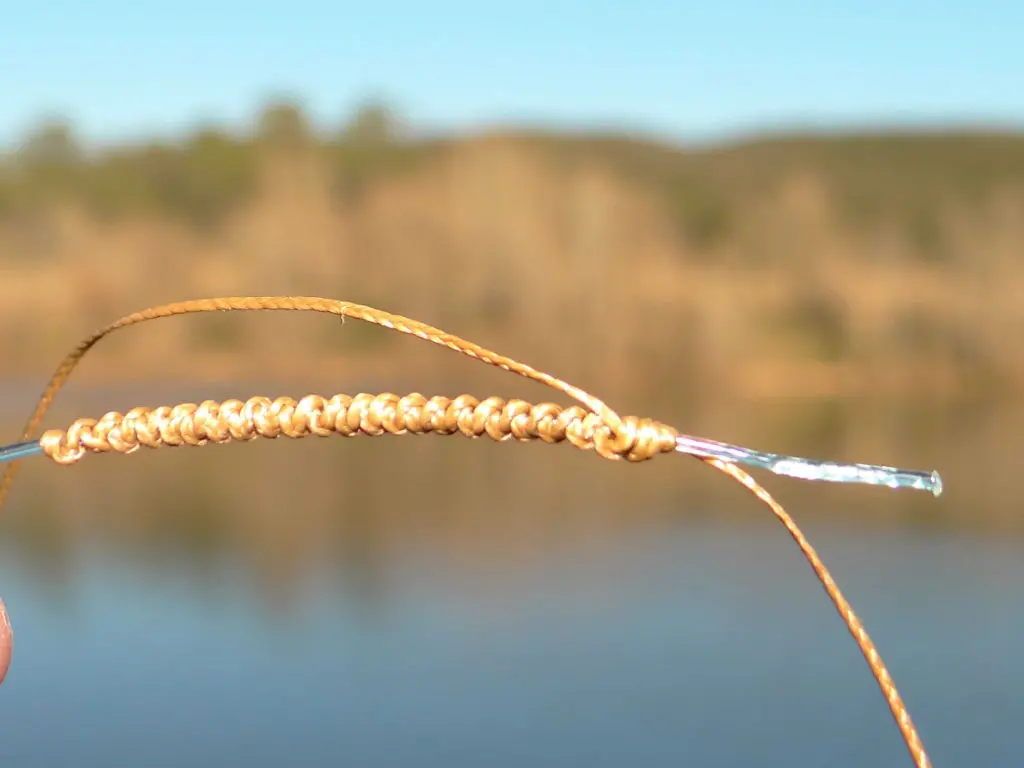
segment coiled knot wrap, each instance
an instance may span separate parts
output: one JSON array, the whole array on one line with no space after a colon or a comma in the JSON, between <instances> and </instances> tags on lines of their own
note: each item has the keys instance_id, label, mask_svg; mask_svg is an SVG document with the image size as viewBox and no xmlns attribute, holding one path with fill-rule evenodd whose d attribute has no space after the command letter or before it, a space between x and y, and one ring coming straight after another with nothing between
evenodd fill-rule
<instances>
[{"instance_id":1,"label":"coiled knot wrap","mask_svg":"<svg viewBox=\"0 0 1024 768\"><path fill-rule=\"evenodd\" d=\"M604 418L579 406L564 407L551 403L532 404L523 400L490 397L481 401L465 393L453 399L441 396L426 397L416 392L405 396L382 394L335 395L328 399L312 394L301 399L254 397L247 400L207 401L148 409L139 406L125 413L109 412L99 419L78 419L66 430L49 430L39 440L44 452L58 464L74 464L88 452L132 453L141 447L190 446L267 438L341 435L345 437L414 434L462 434L471 438L488 437L496 441L516 440L555 443L566 441L583 450L592 450L606 459L637 462L675 451L677 432L670 426L648 419L634 417L616 418L611 426Z\"/></svg>"}]
</instances>

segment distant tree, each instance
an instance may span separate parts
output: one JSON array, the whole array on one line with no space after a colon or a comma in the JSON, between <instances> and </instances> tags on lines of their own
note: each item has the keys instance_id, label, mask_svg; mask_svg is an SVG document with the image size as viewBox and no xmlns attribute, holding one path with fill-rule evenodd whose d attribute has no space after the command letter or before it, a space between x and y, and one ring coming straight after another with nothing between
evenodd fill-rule
<instances>
[{"instance_id":1,"label":"distant tree","mask_svg":"<svg viewBox=\"0 0 1024 768\"><path fill-rule=\"evenodd\" d=\"M76 165L82 160L82 151L69 122L62 118L47 118L31 130L19 149L18 158L25 165L34 168L46 167L57 168L64 168Z\"/></svg>"},{"instance_id":2,"label":"distant tree","mask_svg":"<svg viewBox=\"0 0 1024 768\"><path fill-rule=\"evenodd\" d=\"M308 120L301 106L295 101L288 99L275 99L264 107L257 121L257 139L260 143L270 147L285 149L297 149L308 145L312 138L312 131Z\"/></svg>"},{"instance_id":3,"label":"distant tree","mask_svg":"<svg viewBox=\"0 0 1024 768\"><path fill-rule=\"evenodd\" d=\"M399 138L403 128L402 122L393 109L380 100L368 100L358 108L350 121L342 130L341 138L344 143L363 146L389 144Z\"/></svg>"},{"instance_id":4,"label":"distant tree","mask_svg":"<svg viewBox=\"0 0 1024 768\"><path fill-rule=\"evenodd\" d=\"M150 151L145 158L147 174L151 181L154 196L159 207L182 216L199 226L212 226L236 206L245 200L255 187L255 167L251 145L238 141L216 127L206 126L198 129L177 151Z\"/></svg>"}]
</instances>

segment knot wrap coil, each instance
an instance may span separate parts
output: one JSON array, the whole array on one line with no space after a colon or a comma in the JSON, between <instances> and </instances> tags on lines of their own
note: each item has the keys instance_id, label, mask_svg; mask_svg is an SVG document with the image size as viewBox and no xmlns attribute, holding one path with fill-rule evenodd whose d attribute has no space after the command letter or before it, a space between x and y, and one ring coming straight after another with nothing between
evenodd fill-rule
<instances>
[{"instance_id":1,"label":"knot wrap coil","mask_svg":"<svg viewBox=\"0 0 1024 768\"><path fill-rule=\"evenodd\" d=\"M327 399L313 394L300 399L255 397L248 400L206 401L152 409L138 407L124 414L113 411L98 419L79 419L66 430L49 430L40 440L44 453L59 464L74 464L88 452L132 453L140 447L190 446L284 436L294 439L335 434L350 437L361 434L369 436L460 432L470 438L488 437L496 441L539 439L552 444L566 441L583 450L595 450L601 457L639 462L675 450L676 430L652 420L631 417L621 420L615 433L597 415L578 406L564 408L549 402L534 405L523 400L491 397L481 401L467 394L451 399L439 396L427 398L417 392L401 397L392 393L350 395L340 394Z\"/></svg>"}]
</instances>

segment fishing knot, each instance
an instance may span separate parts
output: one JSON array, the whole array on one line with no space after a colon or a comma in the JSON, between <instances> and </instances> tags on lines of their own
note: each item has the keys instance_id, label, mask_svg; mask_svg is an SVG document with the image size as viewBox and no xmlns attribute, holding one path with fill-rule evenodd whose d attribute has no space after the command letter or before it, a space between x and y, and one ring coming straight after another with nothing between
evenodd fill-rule
<instances>
[{"instance_id":1,"label":"fishing knot","mask_svg":"<svg viewBox=\"0 0 1024 768\"><path fill-rule=\"evenodd\" d=\"M451 398L414 393L402 396L391 393L371 394L363 393L353 396L338 394L328 399L311 394L298 401L291 398L252 397L246 401L232 399L220 403L210 400L149 409L136 407L126 413L110 412L98 419L78 419L66 431L50 430L39 439L43 452L58 464L75 464L86 452L130 454L141 447L196 446L262 438L327 436L333 433L346 437L436 433L444 435L459 433L471 438L487 437L498 442L540 440L551 444L566 441L583 451L592 449L603 458L638 462L675 449L676 431L651 419L620 418L613 412L595 413L578 406L563 407L552 403L532 404L523 400L492 397L481 400L466 394Z\"/></svg>"},{"instance_id":2,"label":"fishing knot","mask_svg":"<svg viewBox=\"0 0 1024 768\"><path fill-rule=\"evenodd\" d=\"M415 337L553 388L581 404L567 408L549 403L534 405L521 401L490 398L481 402L465 394L456 398L384 395L336 395L328 400L312 395L297 403L286 398L203 403L108 414L98 421L80 418L67 431L47 431L38 442L43 452L58 464L74 464L88 451L131 453L144 446L198 445L266 437L340 434L344 436L416 433L459 434L505 441L538 439L550 443L566 441L583 450L593 449L604 458L638 462L675 449L677 435L671 427L646 419L620 417L596 397L560 379L424 323L367 306L317 297L253 297L249 296L193 300L152 307L122 317L85 338L58 366L24 431L22 440L31 440L54 398L81 360L95 344L114 331L159 318L203 312L268 310L321 312L361 320ZM733 461L694 452L702 460L741 483L767 505L796 541L862 652L884 696L917 768L929 768L931 764L910 716L873 642L812 546L787 512L751 477ZM1 505L18 465L12 460L0 479ZM913 479L913 487L939 486L937 477Z\"/></svg>"},{"instance_id":3,"label":"fishing knot","mask_svg":"<svg viewBox=\"0 0 1024 768\"><path fill-rule=\"evenodd\" d=\"M98 420L86 418L78 419L66 431L52 430L45 432L39 442L44 453L57 463L65 465L77 462L87 450L95 452L116 452L126 454L134 452L143 444L159 442L159 437L152 434L152 429L148 428L151 411L144 408L135 408L124 414L110 411Z\"/></svg>"},{"instance_id":4,"label":"fishing knot","mask_svg":"<svg viewBox=\"0 0 1024 768\"><path fill-rule=\"evenodd\" d=\"M675 452L677 432L671 427L651 419L632 416L619 418L618 424L612 425L605 421L593 431L593 442L595 451L602 457L614 460L623 459L632 462L639 462L651 459L659 453Z\"/></svg>"}]
</instances>

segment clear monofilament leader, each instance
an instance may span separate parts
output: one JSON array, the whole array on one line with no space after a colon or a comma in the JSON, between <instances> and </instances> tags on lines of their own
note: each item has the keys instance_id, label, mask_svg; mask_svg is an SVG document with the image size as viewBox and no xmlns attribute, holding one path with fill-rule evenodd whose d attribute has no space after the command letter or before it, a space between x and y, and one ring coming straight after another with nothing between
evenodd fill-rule
<instances>
[{"instance_id":1,"label":"clear monofilament leader","mask_svg":"<svg viewBox=\"0 0 1024 768\"><path fill-rule=\"evenodd\" d=\"M43 453L40 443L36 442L23 442L0 447L0 463L16 460Z\"/></svg>"},{"instance_id":2,"label":"clear monofilament leader","mask_svg":"<svg viewBox=\"0 0 1024 768\"><path fill-rule=\"evenodd\" d=\"M937 471L928 472L877 465L835 462L764 452L716 441L681 435L677 437L677 451L701 457L711 457L725 461L764 469L779 475L814 481L867 484L895 488L908 488L929 491L937 497L943 492L942 480Z\"/></svg>"}]
</instances>

